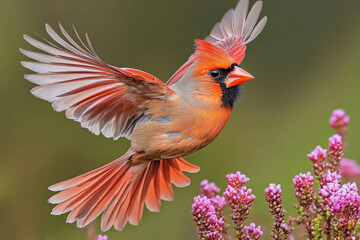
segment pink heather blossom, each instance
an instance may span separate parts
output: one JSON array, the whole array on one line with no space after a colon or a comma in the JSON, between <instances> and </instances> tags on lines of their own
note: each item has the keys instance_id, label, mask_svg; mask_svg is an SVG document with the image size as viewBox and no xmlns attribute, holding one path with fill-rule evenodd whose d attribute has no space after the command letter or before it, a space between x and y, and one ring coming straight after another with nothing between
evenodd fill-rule
<instances>
[{"instance_id":1,"label":"pink heather blossom","mask_svg":"<svg viewBox=\"0 0 360 240\"><path fill-rule=\"evenodd\" d=\"M313 200L314 194L313 183L314 185L314 178L309 172L305 174L301 173L298 176L297 174L293 180L293 182L295 189L295 196L297 197L298 201L301 206L309 206Z\"/></svg>"},{"instance_id":2,"label":"pink heather blossom","mask_svg":"<svg viewBox=\"0 0 360 240\"><path fill-rule=\"evenodd\" d=\"M330 209L333 214L344 215L348 214L354 216L355 218L359 218L360 216L360 210L359 212L360 204L360 197L358 194L358 189L355 183L349 183L345 184L340 188L331 196L330 195L329 204Z\"/></svg>"},{"instance_id":3,"label":"pink heather blossom","mask_svg":"<svg viewBox=\"0 0 360 240\"><path fill-rule=\"evenodd\" d=\"M248 216L252 203L256 196L252 194L252 190L247 188L247 187L242 185L250 179L244 175L239 172L234 174L230 174L226 175L228 181L228 185L223 195L227 201L231 209L231 219L235 226L237 233L237 238L241 238L244 230L243 227L243 222Z\"/></svg>"},{"instance_id":4,"label":"pink heather blossom","mask_svg":"<svg viewBox=\"0 0 360 240\"><path fill-rule=\"evenodd\" d=\"M321 176L320 182L321 186L323 186L329 183L335 183L340 184L341 180L341 175L340 175L336 172L331 172L329 169L326 173L322 173Z\"/></svg>"},{"instance_id":5,"label":"pink heather blossom","mask_svg":"<svg viewBox=\"0 0 360 240\"><path fill-rule=\"evenodd\" d=\"M108 237L105 235L98 235L97 240L108 240Z\"/></svg>"},{"instance_id":6,"label":"pink heather blossom","mask_svg":"<svg viewBox=\"0 0 360 240\"><path fill-rule=\"evenodd\" d=\"M329 120L330 125L334 128L337 129L341 128L348 125L350 120L349 116L345 116L345 111L341 109L337 109L333 111L332 115Z\"/></svg>"},{"instance_id":7,"label":"pink heather blossom","mask_svg":"<svg viewBox=\"0 0 360 240\"><path fill-rule=\"evenodd\" d=\"M358 189L355 183L347 183L342 186L337 191L332 194L328 200L328 205L330 209L333 221L336 225L336 229L342 233L343 237L342 239L359 239L354 237L358 235L356 228L358 224L360 217L360 197L358 193Z\"/></svg>"},{"instance_id":8,"label":"pink heather blossom","mask_svg":"<svg viewBox=\"0 0 360 240\"><path fill-rule=\"evenodd\" d=\"M272 239L287 239L290 234L294 229L293 227L289 227L285 222L285 216L286 212L283 208L282 205L283 197L282 199L282 194L281 185L279 184L277 185L273 183L271 183L268 188L265 189L265 198L266 200L269 204L269 211L272 215L273 221L274 219L273 228L271 235Z\"/></svg>"},{"instance_id":9,"label":"pink heather blossom","mask_svg":"<svg viewBox=\"0 0 360 240\"><path fill-rule=\"evenodd\" d=\"M330 197L336 192L339 190L340 186L340 184L336 183L329 183L319 189L319 193L326 202L327 202Z\"/></svg>"},{"instance_id":10,"label":"pink heather blossom","mask_svg":"<svg viewBox=\"0 0 360 240\"><path fill-rule=\"evenodd\" d=\"M215 208L216 212L219 213L225 208L226 204L226 202L225 197L221 196L221 197L217 195L218 196L213 197L210 199L212 204Z\"/></svg>"},{"instance_id":11,"label":"pink heather blossom","mask_svg":"<svg viewBox=\"0 0 360 240\"><path fill-rule=\"evenodd\" d=\"M260 226L256 227L257 226L253 223L252 223L248 226L244 226L244 230L246 235L244 239L247 240L256 240L260 238L263 234L263 233Z\"/></svg>"},{"instance_id":12,"label":"pink heather blossom","mask_svg":"<svg viewBox=\"0 0 360 240\"><path fill-rule=\"evenodd\" d=\"M220 191L220 187L219 189L213 182L209 183L210 182L206 179L200 183L201 189L201 196L206 196L207 198L211 198L217 196Z\"/></svg>"},{"instance_id":13,"label":"pink heather blossom","mask_svg":"<svg viewBox=\"0 0 360 240\"><path fill-rule=\"evenodd\" d=\"M337 171L344 154L342 150L343 150L342 142L342 138L340 135L336 134L329 138L328 158L331 165L331 171Z\"/></svg>"},{"instance_id":14,"label":"pink heather blossom","mask_svg":"<svg viewBox=\"0 0 360 240\"><path fill-rule=\"evenodd\" d=\"M251 189L247 189L245 186L238 189L233 188L232 186L228 186L223 195L228 201L234 204L247 205L251 204L254 200L255 199L255 195L251 194L252 190Z\"/></svg>"},{"instance_id":15,"label":"pink heather blossom","mask_svg":"<svg viewBox=\"0 0 360 240\"><path fill-rule=\"evenodd\" d=\"M280 225L280 227L285 234L287 235L291 233L294 229L294 227L290 226L289 226L284 222L283 221Z\"/></svg>"},{"instance_id":16,"label":"pink heather blossom","mask_svg":"<svg viewBox=\"0 0 360 240\"><path fill-rule=\"evenodd\" d=\"M317 146L312 152L307 155L308 158L313 162L323 161L326 158L327 154L327 150L325 149L323 149L319 146Z\"/></svg>"},{"instance_id":17,"label":"pink heather blossom","mask_svg":"<svg viewBox=\"0 0 360 240\"><path fill-rule=\"evenodd\" d=\"M307 174L300 173L300 174L295 176L294 180L293 178L293 183L296 189L297 188L303 191L305 188L305 190L313 186L314 180L314 176L313 178L310 172L305 173Z\"/></svg>"},{"instance_id":18,"label":"pink heather blossom","mask_svg":"<svg viewBox=\"0 0 360 240\"><path fill-rule=\"evenodd\" d=\"M327 155L327 150L322 148L319 146L317 146L312 152L307 155L307 156L313 163L313 170L315 175L320 176L323 170L328 168L332 168L332 164L325 162L324 161Z\"/></svg>"},{"instance_id":19,"label":"pink heather blossom","mask_svg":"<svg viewBox=\"0 0 360 240\"><path fill-rule=\"evenodd\" d=\"M353 237L357 234L356 231L356 227L360 218L360 197L358 193L358 189L356 183L348 183L340 186L340 178L336 173L332 173L328 172L322 176L320 185L321 185L319 192L323 199L324 206L328 207L331 213L332 222L337 230L336 231L342 233L342 239L356 239Z\"/></svg>"},{"instance_id":20,"label":"pink heather blossom","mask_svg":"<svg viewBox=\"0 0 360 240\"><path fill-rule=\"evenodd\" d=\"M215 232L211 232L207 233L206 238L204 239L209 240L216 240L223 239L221 234L217 231Z\"/></svg>"},{"instance_id":21,"label":"pink heather blossom","mask_svg":"<svg viewBox=\"0 0 360 240\"><path fill-rule=\"evenodd\" d=\"M217 187L214 182L208 183L210 182L206 179L200 183L201 189L201 196L204 197L204 196L208 198L211 202L215 209L218 216L219 218L221 214L226 205L226 201L224 197L218 195L219 191L220 193L220 188Z\"/></svg>"},{"instance_id":22,"label":"pink heather blossom","mask_svg":"<svg viewBox=\"0 0 360 240\"><path fill-rule=\"evenodd\" d=\"M346 178L347 177L359 177L360 175L360 166L355 162L357 161L347 159L343 159L340 161L339 172L342 176Z\"/></svg>"},{"instance_id":23,"label":"pink heather blossom","mask_svg":"<svg viewBox=\"0 0 360 240\"><path fill-rule=\"evenodd\" d=\"M328 203L330 198L334 193L338 191L340 187L341 177L340 175L335 172L330 172L332 171L328 170L327 173L322 173L321 175L320 184L320 188L318 191L318 192L323 199L326 206Z\"/></svg>"},{"instance_id":24,"label":"pink heather blossom","mask_svg":"<svg viewBox=\"0 0 360 240\"><path fill-rule=\"evenodd\" d=\"M198 233L201 239L213 240L222 239L222 233L221 235L222 227L221 227L224 223L223 218L218 218L216 215L215 209L210 200L206 197L196 196L193 203L192 208L193 217L197 225Z\"/></svg>"},{"instance_id":25,"label":"pink heather blossom","mask_svg":"<svg viewBox=\"0 0 360 240\"><path fill-rule=\"evenodd\" d=\"M332 163L324 162L322 164L323 169L331 169L333 167Z\"/></svg>"},{"instance_id":26,"label":"pink heather blossom","mask_svg":"<svg viewBox=\"0 0 360 240\"><path fill-rule=\"evenodd\" d=\"M338 134L336 134L334 135L328 139L329 141L329 149L337 150L342 149L342 137Z\"/></svg>"},{"instance_id":27,"label":"pink heather blossom","mask_svg":"<svg viewBox=\"0 0 360 240\"><path fill-rule=\"evenodd\" d=\"M268 188L265 189L266 199L268 202L273 201L275 201L281 198L282 191L281 189L281 185L279 184L277 185L273 183L271 183Z\"/></svg>"},{"instance_id":28,"label":"pink heather blossom","mask_svg":"<svg viewBox=\"0 0 360 240\"><path fill-rule=\"evenodd\" d=\"M248 181L249 181L249 177L248 179L244 174L240 174L242 173L238 171L234 174L227 174L226 176L228 180L228 185L236 189L242 187L242 185Z\"/></svg>"},{"instance_id":29,"label":"pink heather blossom","mask_svg":"<svg viewBox=\"0 0 360 240\"><path fill-rule=\"evenodd\" d=\"M248 216L251 205L255 198L255 195L251 194L252 190L248 189L244 186L236 189L229 185L228 186L223 194L229 205L231 209L231 217L232 221L236 227L238 233L240 234L242 230L242 224L243 222Z\"/></svg>"}]
</instances>

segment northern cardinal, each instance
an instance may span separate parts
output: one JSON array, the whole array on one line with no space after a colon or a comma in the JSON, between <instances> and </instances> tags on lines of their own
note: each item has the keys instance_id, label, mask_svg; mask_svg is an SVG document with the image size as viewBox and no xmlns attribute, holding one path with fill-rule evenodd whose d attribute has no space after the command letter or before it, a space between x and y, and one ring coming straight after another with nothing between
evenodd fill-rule
<instances>
[{"instance_id":1,"label":"northern cardinal","mask_svg":"<svg viewBox=\"0 0 360 240\"><path fill-rule=\"evenodd\" d=\"M249 0L240 0L235 10L230 9L204 40L195 40L195 51L188 60L165 84L154 76L136 69L112 66L102 61L95 52L86 34L87 45L83 42L74 28L79 42L74 41L63 27L59 24L63 37L59 36L50 26L46 24L46 31L56 44L47 41L41 42L24 34L25 39L29 44L47 53L41 53L20 49L23 54L36 61L23 61L21 65L37 73L25 75L25 79L38 85L31 90L32 94L51 103L55 111L65 111L67 118L80 122L82 127L87 128L96 135L102 133L105 137L117 139L124 136L131 141L131 147L123 156L97 169L49 187L51 191L61 191L49 199L49 203L56 204L51 214L58 215L68 212L67 222L76 222L79 228L87 225L103 212L101 223L101 230L106 231L113 225L119 231L129 222L134 225L138 224L142 216L144 202L150 211L160 211L161 200L173 200L172 183L179 187L187 186L191 181L181 172L197 172L200 168L185 161L182 156L195 152L212 142L220 132L229 118L235 101L240 94L239 85L254 77L239 67L245 55L245 45L257 37L266 24L267 18L262 18L256 26L262 7L262 1L257 1L247 15Z\"/></svg>"}]
</instances>

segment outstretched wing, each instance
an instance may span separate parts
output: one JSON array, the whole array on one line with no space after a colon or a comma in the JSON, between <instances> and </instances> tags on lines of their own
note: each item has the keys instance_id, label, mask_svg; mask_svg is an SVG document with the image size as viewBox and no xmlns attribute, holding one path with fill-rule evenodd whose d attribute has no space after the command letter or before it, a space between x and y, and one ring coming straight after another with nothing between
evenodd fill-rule
<instances>
[{"instance_id":1,"label":"outstretched wing","mask_svg":"<svg viewBox=\"0 0 360 240\"><path fill-rule=\"evenodd\" d=\"M82 127L88 128L92 132L98 136L101 132L104 136L114 138L125 137L129 138L132 131L137 121L144 113L148 100L154 100L165 101L174 92L161 81L152 75L139 70L128 68L118 68L104 63L96 54L87 35L86 36L88 46L83 42L74 28L79 43L73 40L63 27L59 24L62 34L66 38L62 38L46 23L46 30L49 35L57 44L45 40L41 42L24 34L24 39L33 46L45 52L41 53L20 49L23 54L37 61L21 61L23 66L37 73L35 74L26 74L24 78L40 86L31 89L32 94L51 103L55 111L66 111L66 117L80 122Z\"/></svg>"},{"instance_id":2,"label":"outstretched wing","mask_svg":"<svg viewBox=\"0 0 360 240\"><path fill-rule=\"evenodd\" d=\"M240 0L235 9L230 9L223 17L221 21L214 26L209 35L203 40L205 40L220 47L230 55L239 65L245 56L246 43L247 44L253 40L258 36L265 26L267 21L267 17L262 18L256 26L256 24L262 9L263 4L262 1L257 1L253 6L249 13L247 15L249 4L249 0ZM171 85L179 80L194 61L193 55L191 55L188 61L178 69L171 78L167 81L167 85Z\"/></svg>"}]
</instances>

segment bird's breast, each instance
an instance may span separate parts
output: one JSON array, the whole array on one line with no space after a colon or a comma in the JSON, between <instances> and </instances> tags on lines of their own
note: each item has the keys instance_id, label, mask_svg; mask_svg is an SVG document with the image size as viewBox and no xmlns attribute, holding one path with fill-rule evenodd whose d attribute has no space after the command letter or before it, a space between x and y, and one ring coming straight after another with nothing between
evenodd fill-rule
<instances>
[{"instance_id":1,"label":"bird's breast","mask_svg":"<svg viewBox=\"0 0 360 240\"><path fill-rule=\"evenodd\" d=\"M223 128L231 113L230 109L220 108L206 108L199 106L195 106L182 102L178 102L167 106L161 105L151 107L141 119L139 124L135 127L131 137L132 147L136 152L141 152L144 158L155 159L161 159L172 158L186 155L194 152L204 147L213 141Z\"/></svg>"}]
</instances>

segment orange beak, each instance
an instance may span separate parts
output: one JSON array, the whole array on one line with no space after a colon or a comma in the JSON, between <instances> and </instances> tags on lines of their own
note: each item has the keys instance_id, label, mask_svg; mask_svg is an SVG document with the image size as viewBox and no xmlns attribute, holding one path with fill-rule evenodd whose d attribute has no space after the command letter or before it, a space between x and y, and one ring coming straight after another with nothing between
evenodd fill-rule
<instances>
[{"instance_id":1,"label":"orange beak","mask_svg":"<svg viewBox=\"0 0 360 240\"><path fill-rule=\"evenodd\" d=\"M225 83L227 88L229 88L233 86L239 85L254 78L253 76L244 70L237 66L235 66L233 70L229 73L227 79L223 82Z\"/></svg>"}]
</instances>

